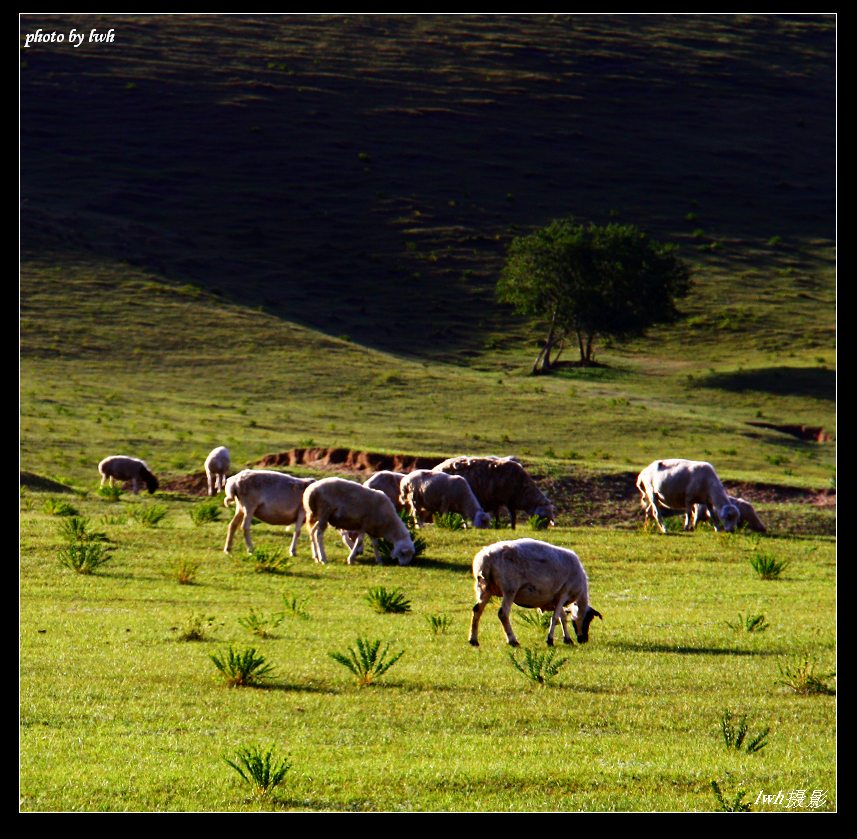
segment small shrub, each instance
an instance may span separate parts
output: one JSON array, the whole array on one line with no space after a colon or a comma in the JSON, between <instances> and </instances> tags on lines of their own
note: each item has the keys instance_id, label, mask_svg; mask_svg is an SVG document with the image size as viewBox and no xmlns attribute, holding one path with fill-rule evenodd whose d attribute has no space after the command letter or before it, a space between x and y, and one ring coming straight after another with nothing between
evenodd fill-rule
<instances>
[{"instance_id":1,"label":"small shrub","mask_svg":"<svg viewBox=\"0 0 857 839\"><path fill-rule=\"evenodd\" d=\"M441 613L427 616L427 620L431 629L432 633L436 636L440 634L446 634L452 622L450 617L445 613Z\"/></svg>"},{"instance_id":2,"label":"small shrub","mask_svg":"<svg viewBox=\"0 0 857 839\"><path fill-rule=\"evenodd\" d=\"M411 603L405 596L401 589L398 588L391 591L382 586L370 588L365 598L377 613L404 613L411 610Z\"/></svg>"},{"instance_id":3,"label":"small shrub","mask_svg":"<svg viewBox=\"0 0 857 839\"><path fill-rule=\"evenodd\" d=\"M150 505L143 505L133 510L131 514L135 521L144 526L149 527L155 527L166 515L168 511L166 506L159 504L154 504Z\"/></svg>"},{"instance_id":4,"label":"small shrub","mask_svg":"<svg viewBox=\"0 0 857 839\"><path fill-rule=\"evenodd\" d=\"M104 542L108 541L107 535L103 532L90 530L90 521L85 517L74 515L65 519L62 523L60 529L61 535L67 540L73 542Z\"/></svg>"},{"instance_id":5,"label":"small shrub","mask_svg":"<svg viewBox=\"0 0 857 839\"><path fill-rule=\"evenodd\" d=\"M295 595L284 594L282 599L284 608L283 615L290 614L305 620L311 617L304 607L307 601L307 598L298 599Z\"/></svg>"},{"instance_id":6,"label":"small shrub","mask_svg":"<svg viewBox=\"0 0 857 839\"><path fill-rule=\"evenodd\" d=\"M508 652L511 662L518 671L527 678L541 686L547 685L558 673L561 668L568 662L567 658L556 659L557 651L551 647L543 651L524 648L523 653L523 658L520 662L512 651Z\"/></svg>"},{"instance_id":7,"label":"small shrub","mask_svg":"<svg viewBox=\"0 0 857 839\"><path fill-rule=\"evenodd\" d=\"M835 676L835 672L823 673L816 673L816 664L810 657L808 652L786 664L779 665L781 678L778 682L787 687L797 694L804 695L820 694L825 695L835 695L835 689L830 687L826 682Z\"/></svg>"},{"instance_id":8,"label":"small shrub","mask_svg":"<svg viewBox=\"0 0 857 839\"><path fill-rule=\"evenodd\" d=\"M287 772L292 765L288 758L275 759L273 746L264 751L256 745L247 747L240 747L234 759L223 757L224 761L238 773L244 781L252 787L254 795L258 798L265 798L282 782Z\"/></svg>"},{"instance_id":9,"label":"small shrub","mask_svg":"<svg viewBox=\"0 0 857 839\"><path fill-rule=\"evenodd\" d=\"M446 512L448 513L435 514L433 518L435 525L440 528L457 531L465 528L465 520L459 513L453 512Z\"/></svg>"},{"instance_id":10,"label":"small shrub","mask_svg":"<svg viewBox=\"0 0 857 839\"><path fill-rule=\"evenodd\" d=\"M542 611L538 609L528 609L524 610L515 610L516 617L529 626L541 631L546 631L550 624L553 613L549 611Z\"/></svg>"},{"instance_id":11,"label":"small shrub","mask_svg":"<svg viewBox=\"0 0 857 839\"><path fill-rule=\"evenodd\" d=\"M266 616L251 609L250 613L246 616L238 619L239 624L247 629L254 634L261 638L267 638L272 637L273 630L285 619L283 613L272 613Z\"/></svg>"},{"instance_id":12,"label":"small shrub","mask_svg":"<svg viewBox=\"0 0 857 839\"><path fill-rule=\"evenodd\" d=\"M549 519L543 516L533 515L528 520L528 524L531 529L539 531L548 529L549 523Z\"/></svg>"},{"instance_id":13,"label":"small shrub","mask_svg":"<svg viewBox=\"0 0 857 839\"><path fill-rule=\"evenodd\" d=\"M737 623L727 622L727 625L735 631L745 631L750 633L757 632L762 632L769 628L769 625L764 614L753 615L749 614L743 616L739 612Z\"/></svg>"},{"instance_id":14,"label":"small shrub","mask_svg":"<svg viewBox=\"0 0 857 839\"><path fill-rule=\"evenodd\" d=\"M123 494L123 490L120 486L107 484L98 488L98 493L99 497L108 502L118 502Z\"/></svg>"},{"instance_id":15,"label":"small shrub","mask_svg":"<svg viewBox=\"0 0 857 839\"><path fill-rule=\"evenodd\" d=\"M762 580L771 580L778 579L788 565L788 561L782 561L778 560L771 554L761 551L756 551L750 561L751 566Z\"/></svg>"},{"instance_id":16,"label":"small shrub","mask_svg":"<svg viewBox=\"0 0 857 839\"><path fill-rule=\"evenodd\" d=\"M740 751L744 745L748 730L746 715L742 715L733 726L733 713L726 709L722 715L720 723L721 731L726 748ZM767 744L767 739L770 729L767 727L746 742L745 749L747 753L753 753L762 750Z\"/></svg>"},{"instance_id":17,"label":"small shrub","mask_svg":"<svg viewBox=\"0 0 857 839\"><path fill-rule=\"evenodd\" d=\"M388 671L403 655L404 649L394 654L388 659L389 644L380 650L381 640L370 641L359 637L356 641L356 649L349 648L347 653L333 652L328 653L334 660L346 667L354 674L359 685L367 686Z\"/></svg>"},{"instance_id":18,"label":"small shrub","mask_svg":"<svg viewBox=\"0 0 857 839\"><path fill-rule=\"evenodd\" d=\"M247 648L242 651L236 652L231 645L227 651L209 656L217 668L225 677L229 687L252 687L257 686L267 679L274 669L255 648Z\"/></svg>"},{"instance_id":19,"label":"small shrub","mask_svg":"<svg viewBox=\"0 0 857 839\"><path fill-rule=\"evenodd\" d=\"M48 499L44 504L43 508L45 513L58 516L73 517L79 516L79 511L67 501L60 499Z\"/></svg>"},{"instance_id":20,"label":"small shrub","mask_svg":"<svg viewBox=\"0 0 857 839\"><path fill-rule=\"evenodd\" d=\"M206 616L201 613L191 613L180 628L178 638L182 641L200 641L207 640L207 632L212 626L215 620L214 616Z\"/></svg>"},{"instance_id":21,"label":"small shrub","mask_svg":"<svg viewBox=\"0 0 857 839\"><path fill-rule=\"evenodd\" d=\"M710 783L716 799L718 803L720 811L731 812L748 812L751 810L750 803L743 801L743 797L746 793L744 789L739 789L734 796L731 801L727 801L722 792L719 785L716 780L711 780Z\"/></svg>"},{"instance_id":22,"label":"small shrub","mask_svg":"<svg viewBox=\"0 0 857 839\"><path fill-rule=\"evenodd\" d=\"M182 585L192 585L195 581L196 576L200 565L199 561L182 558L175 562L173 567L175 577L178 583Z\"/></svg>"},{"instance_id":23,"label":"small shrub","mask_svg":"<svg viewBox=\"0 0 857 839\"><path fill-rule=\"evenodd\" d=\"M253 562L256 573L264 573L279 574L286 573L291 563L290 559L284 555L280 549L268 549L260 547L256 547L249 555L249 560Z\"/></svg>"},{"instance_id":24,"label":"small shrub","mask_svg":"<svg viewBox=\"0 0 857 839\"><path fill-rule=\"evenodd\" d=\"M58 558L61 564L79 574L91 574L97 568L109 561L112 557L108 549L100 542L84 542L72 541L59 550Z\"/></svg>"},{"instance_id":25,"label":"small shrub","mask_svg":"<svg viewBox=\"0 0 857 839\"><path fill-rule=\"evenodd\" d=\"M190 517L194 524L198 526L207 523L219 521L221 517L221 506L216 499L210 499L194 505L189 511Z\"/></svg>"}]
</instances>

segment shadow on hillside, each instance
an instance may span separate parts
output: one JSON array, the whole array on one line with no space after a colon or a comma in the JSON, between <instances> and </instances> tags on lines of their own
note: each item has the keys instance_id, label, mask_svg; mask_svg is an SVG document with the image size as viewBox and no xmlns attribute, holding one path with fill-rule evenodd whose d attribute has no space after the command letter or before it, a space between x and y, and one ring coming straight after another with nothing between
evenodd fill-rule
<instances>
[{"instance_id":1,"label":"shadow on hillside","mask_svg":"<svg viewBox=\"0 0 857 839\"><path fill-rule=\"evenodd\" d=\"M836 371L822 368L790 367L770 367L725 374L715 374L704 377L698 380L701 386L738 392L749 391L762 391L781 396L792 396L811 397L833 401L836 397Z\"/></svg>"}]
</instances>

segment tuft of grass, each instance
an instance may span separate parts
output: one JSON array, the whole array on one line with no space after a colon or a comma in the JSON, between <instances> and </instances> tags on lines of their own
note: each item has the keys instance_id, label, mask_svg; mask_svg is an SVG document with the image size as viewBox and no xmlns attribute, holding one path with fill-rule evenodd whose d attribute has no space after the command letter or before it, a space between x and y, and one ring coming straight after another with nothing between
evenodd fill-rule
<instances>
[{"instance_id":1,"label":"tuft of grass","mask_svg":"<svg viewBox=\"0 0 857 839\"><path fill-rule=\"evenodd\" d=\"M284 613L273 613L266 615L257 612L251 608L250 613L243 617L238 618L238 623L260 638L266 638L273 637L273 632L285 618Z\"/></svg>"},{"instance_id":2,"label":"tuft of grass","mask_svg":"<svg viewBox=\"0 0 857 839\"><path fill-rule=\"evenodd\" d=\"M234 758L223 757L224 761L238 773L243 780L251 786L254 795L258 798L266 798L275 788L281 784L292 764L287 757L280 759L275 757L273 744L265 751L256 745L245 747L239 747Z\"/></svg>"},{"instance_id":3,"label":"tuft of grass","mask_svg":"<svg viewBox=\"0 0 857 839\"><path fill-rule=\"evenodd\" d=\"M195 504L189 511L190 517L194 524L198 526L207 523L219 521L221 517L221 506L216 499L211 499Z\"/></svg>"},{"instance_id":4,"label":"tuft of grass","mask_svg":"<svg viewBox=\"0 0 857 839\"><path fill-rule=\"evenodd\" d=\"M329 652L330 657L350 670L355 676L359 686L368 686L385 673L399 660L404 653L404 649L387 658L389 643L381 650L381 640L372 641L362 638L356 638L356 650L350 647L346 653L336 652Z\"/></svg>"},{"instance_id":5,"label":"tuft of grass","mask_svg":"<svg viewBox=\"0 0 857 839\"><path fill-rule=\"evenodd\" d=\"M73 541L62 547L58 554L59 562L76 573L86 575L93 573L96 569L111 560L112 556L101 542L87 542Z\"/></svg>"},{"instance_id":6,"label":"tuft of grass","mask_svg":"<svg viewBox=\"0 0 857 839\"><path fill-rule=\"evenodd\" d=\"M273 666L267 662L264 656L257 653L256 648L247 648L238 652L230 645L226 651L208 656L217 668L225 676L228 687L255 687L260 685L269 677L273 670Z\"/></svg>"},{"instance_id":7,"label":"tuft of grass","mask_svg":"<svg viewBox=\"0 0 857 839\"><path fill-rule=\"evenodd\" d=\"M750 803L742 800L747 791L739 788L731 800L727 800L720 788L716 780L711 779L710 784L718 804L718 810L726 812L747 812L751 811Z\"/></svg>"},{"instance_id":8,"label":"tuft of grass","mask_svg":"<svg viewBox=\"0 0 857 839\"><path fill-rule=\"evenodd\" d=\"M107 484L98 488L98 493L99 497L108 502L118 502L123 494L123 490L120 486Z\"/></svg>"},{"instance_id":9,"label":"tuft of grass","mask_svg":"<svg viewBox=\"0 0 857 839\"><path fill-rule=\"evenodd\" d=\"M75 517L80 515L78 510L68 502L62 499L54 499L52 498L45 501L43 508L44 512L51 515L70 517Z\"/></svg>"},{"instance_id":10,"label":"tuft of grass","mask_svg":"<svg viewBox=\"0 0 857 839\"><path fill-rule=\"evenodd\" d=\"M173 567L174 575L178 583L182 585L190 585L194 584L200 565L199 561L184 558L180 558L175 562Z\"/></svg>"},{"instance_id":11,"label":"tuft of grass","mask_svg":"<svg viewBox=\"0 0 857 839\"><path fill-rule=\"evenodd\" d=\"M178 638L182 641L200 641L207 640L207 632L213 624L215 619L214 616L206 616L201 613L191 613L180 628Z\"/></svg>"},{"instance_id":12,"label":"tuft of grass","mask_svg":"<svg viewBox=\"0 0 857 839\"><path fill-rule=\"evenodd\" d=\"M90 530L90 520L84 516L74 515L65 519L62 523L60 529L60 533L67 541L84 543L91 542L107 542L108 538L105 532Z\"/></svg>"},{"instance_id":13,"label":"tuft of grass","mask_svg":"<svg viewBox=\"0 0 857 839\"><path fill-rule=\"evenodd\" d=\"M754 753L764 748L767 744L767 740L770 728L766 727L745 743L748 731L747 716L743 715L735 721L733 713L729 710L725 710L721 716L720 725L721 732L726 748L740 751L744 746L746 753Z\"/></svg>"},{"instance_id":14,"label":"tuft of grass","mask_svg":"<svg viewBox=\"0 0 857 839\"><path fill-rule=\"evenodd\" d=\"M411 602L405 596L400 587L390 591L383 586L378 586L369 589L366 599L374 610L379 613L404 613L411 610Z\"/></svg>"},{"instance_id":15,"label":"tuft of grass","mask_svg":"<svg viewBox=\"0 0 857 839\"><path fill-rule=\"evenodd\" d=\"M249 555L249 560L253 562L256 573L282 574L287 573L292 561L283 554L280 549L271 549L260 547L256 547Z\"/></svg>"},{"instance_id":16,"label":"tuft of grass","mask_svg":"<svg viewBox=\"0 0 857 839\"><path fill-rule=\"evenodd\" d=\"M166 516L168 511L166 506L162 504L153 504L149 505L142 505L133 510L131 514L135 521L144 526L149 527L154 527Z\"/></svg>"},{"instance_id":17,"label":"tuft of grass","mask_svg":"<svg viewBox=\"0 0 857 839\"><path fill-rule=\"evenodd\" d=\"M553 613L549 611L544 611L537 609L521 609L515 611L515 616L529 626L540 631L545 631L548 629Z\"/></svg>"},{"instance_id":18,"label":"tuft of grass","mask_svg":"<svg viewBox=\"0 0 857 839\"><path fill-rule=\"evenodd\" d=\"M446 634L452 622L451 618L445 613L441 613L430 615L426 617L433 635Z\"/></svg>"},{"instance_id":19,"label":"tuft of grass","mask_svg":"<svg viewBox=\"0 0 857 839\"><path fill-rule=\"evenodd\" d=\"M282 600L284 608L283 616L290 614L305 620L310 619L310 613L304 608L308 598L299 598L295 595L283 594Z\"/></svg>"},{"instance_id":20,"label":"tuft of grass","mask_svg":"<svg viewBox=\"0 0 857 839\"><path fill-rule=\"evenodd\" d=\"M749 633L758 632L762 632L768 629L769 625L764 614L752 614L748 613L745 617L739 612L737 623L726 622L729 627L736 631L744 631Z\"/></svg>"},{"instance_id":21,"label":"tuft of grass","mask_svg":"<svg viewBox=\"0 0 857 839\"><path fill-rule=\"evenodd\" d=\"M546 650L536 650L525 647L522 651L524 657L519 661L514 652L509 651L508 655L513 665L523 676L543 687L555 678L561 668L568 662L567 658L556 659L557 651L551 647Z\"/></svg>"},{"instance_id":22,"label":"tuft of grass","mask_svg":"<svg viewBox=\"0 0 857 839\"><path fill-rule=\"evenodd\" d=\"M414 548L414 561L424 553L427 547L427 543L422 537L417 534L413 517L409 514L407 510L402 510L398 514L406 526L413 542ZM378 540L378 548L379 554L383 562L387 563L392 561L392 544L383 538Z\"/></svg>"},{"instance_id":23,"label":"tuft of grass","mask_svg":"<svg viewBox=\"0 0 857 839\"><path fill-rule=\"evenodd\" d=\"M435 514L433 518L434 524L440 528L455 531L464 529L466 524L464 519L459 513L453 512L446 512L448 513Z\"/></svg>"},{"instance_id":24,"label":"tuft of grass","mask_svg":"<svg viewBox=\"0 0 857 839\"><path fill-rule=\"evenodd\" d=\"M538 515L533 515L528 520L528 524L531 529L539 531L546 530L549 526L549 519Z\"/></svg>"},{"instance_id":25,"label":"tuft of grass","mask_svg":"<svg viewBox=\"0 0 857 839\"><path fill-rule=\"evenodd\" d=\"M751 567L755 570L759 577L764 580L773 580L778 579L789 563L786 561L777 560L772 554L762 551L757 550L750 560Z\"/></svg>"},{"instance_id":26,"label":"tuft of grass","mask_svg":"<svg viewBox=\"0 0 857 839\"><path fill-rule=\"evenodd\" d=\"M816 663L807 652L787 663L778 665L781 677L778 683L783 685L799 695L835 695L836 690L827 684L827 680L835 676L835 670L828 673L816 673Z\"/></svg>"}]
</instances>

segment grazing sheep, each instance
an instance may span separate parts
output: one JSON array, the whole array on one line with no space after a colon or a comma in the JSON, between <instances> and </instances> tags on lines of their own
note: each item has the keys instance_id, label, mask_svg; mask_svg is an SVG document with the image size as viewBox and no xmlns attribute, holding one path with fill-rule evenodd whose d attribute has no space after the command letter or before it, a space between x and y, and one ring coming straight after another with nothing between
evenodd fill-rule
<instances>
[{"instance_id":1,"label":"grazing sheep","mask_svg":"<svg viewBox=\"0 0 857 839\"><path fill-rule=\"evenodd\" d=\"M533 539L526 538L499 542L483 548L475 555L472 565L477 601L473 608L469 640L471 645L478 646L478 627L481 616L492 596L499 596L503 598L498 614L510 645L519 646L510 622L510 614L512 603L527 608L536 608L553 613L546 640L547 646L552 646L554 630L558 621L561 625L565 644L573 643L567 628L567 614L571 616L578 642L582 644L588 642L588 627L595 616L603 620L602 615L589 605L588 579L577 554L573 551Z\"/></svg>"},{"instance_id":2,"label":"grazing sheep","mask_svg":"<svg viewBox=\"0 0 857 839\"><path fill-rule=\"evenodd\" d=\"M713 467L710 463L680 459L654 461L638 474L636 485L641 496L641 505L646 515L653 518L663 533L667 531L660 512L671 509L685 511L684 530L693 530L697 522L697 518L703 506L713 513L712 521L717 528L717 521L727 533L734 531L740 521L740 510L731 501Z\"/></svg>"},{"instance_id":3,"label":"grazing sheep","mask_svg":"<svg viewBox=\"0 0 857 839\"><path fill-rule=\"evenodd\" d=\"M305 517L302 501L303 493L314 480L300 478L270 470L254 470L246 469L228 479L225 488L224 506L229 507L231 502L235 502L236 512L229 525L224 552L230 552L237 527L243 524L245 544L249 553L254 550L250 534L250 526L254 517L266 523L274 525L285 525L294 524L294 532L289 551L290 556L296 556L296 546Z\"/></svg>"},{"instance_id":4,"label":"grazing sheep","mask_svg":"<svg viewBox=\"0 0 857 839\"><path fill-rule=\"evenodd\" d=\"M512 458L457 456L444 461L436 466L432 471L460 475L466 479L483 509L493 514L495 519L499 519L500 508L504 507L508 510L512 529L516 526L516 510L521 509L529 514L547 519L550 524L554 524L555 514L553 506L518 461Z\"/></svg>"},{"instance_id":5,"label":"grazing sheep","mask_svg":"<svg viewBox=\"0 0 857 839\"><path fill-rule=\"evenodd\" d=\"M401 483L401 503L408 507L417 527L433 515L454 512L469 520L475 528L487 528L490 524L492 518L483 510L466 479L460 476L429 470L415 470L404 477Z\"/></svg>"},{"instance_id":6,"label":"grazing sheep","mask_svg":"<svg viewBox=\"0 0 857 839\"><path fill-rule=\"evenodd\" d=\"M209 497L215 495L225 487L226 482L231 464L230 453L226 447L221 446L212 450L207 457L204 464L207 480Z\"/></svg>"},{"instance_id":7,"label":"grazing sheep","mask_svg":"<svg viewBox=\"0 0 857 839\"><path fill-rule=\"evenodd\" d=\"M141 482L145 484L150 494L154 493L159 485L158 479L149 469L145 462L141 459L125 456L111 456L102 460L98 465L98 470L101 476L100 486L104 486L108 480L112 487L116 481L130 481L133 493L138 494Z\"/></svg>"},{"instance_id":8,"label":"grazing sheep","mask_svg":"<svg viewBox=\"0 0 857 839\"><path fill-rule=\"evenodd\" d=\"M394 504L399 513L405 508L400 498L400 487L402 480L406 477L405 473L386 470L381 470L371 475L363 484L363 486L384 492Z\"/></svg>"},{"instance_id":9,"label":"grazing sheep","mask_svg":"<svg viewBox=\"0 0 857 839\"><path fill-rule=\"evenodd\" d=\"M362 546L362 534L368 534L372 542L377 562L381 562L377 541L382 538L392 543L391 555L401 565L408 565L414 557L414 544L407 527L399 516L395 507L385 493L342 478L327 478L316 482L306 490L303 500L305 515L310 527L310 534L314 559L322 564L327 562L323 544L324 531L329 524L341 531L359 532L360 536L356 539L347 560L350 565Z\"/></svg>"},{"instance_id":10,"label":"grazing sheep","mask_svg":"<svg viewBox=\"0 0 857 839\"><path fill-rule=\"evenodd\" d=\"M738 526L745 523L750 531L764 533L768 531L759 518L751 503L742 498L729 495L729 502L734 505L738 510L740 515ZM708 507L704 505L697 505L697 522L702 521L707 521L711 522L713 526L717 527L716 519L712 515Z\"/></svg>"}]
</instances>

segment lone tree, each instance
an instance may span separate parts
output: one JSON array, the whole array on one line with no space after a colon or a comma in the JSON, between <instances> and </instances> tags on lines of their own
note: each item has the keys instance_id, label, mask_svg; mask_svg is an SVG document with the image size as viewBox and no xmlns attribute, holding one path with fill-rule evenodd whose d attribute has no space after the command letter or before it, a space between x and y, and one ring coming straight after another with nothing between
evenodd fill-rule
<instances>
[{"instance_id":1,"label":"lone tree","mask_svg":"<svg viewBox=\"0 0 857 839\"><path fill-rule=\"evenodd\" d=\"M568 338L576 337L582 366L593 365L593 347L596 336L607 335L622 338L643 334L649 326L677 320L676 300L686 296L691 288L690 269L676 254L676 245L657 243L633 225L610 224L606 226L578 223L572 218L558 219L529 235L515 238L509 246L506 263L497 286L498 300L514 305L517 313L549 321L548 331L532 369L533 374L550 371L555 366Z\"/></svg>"}]
</instances>

